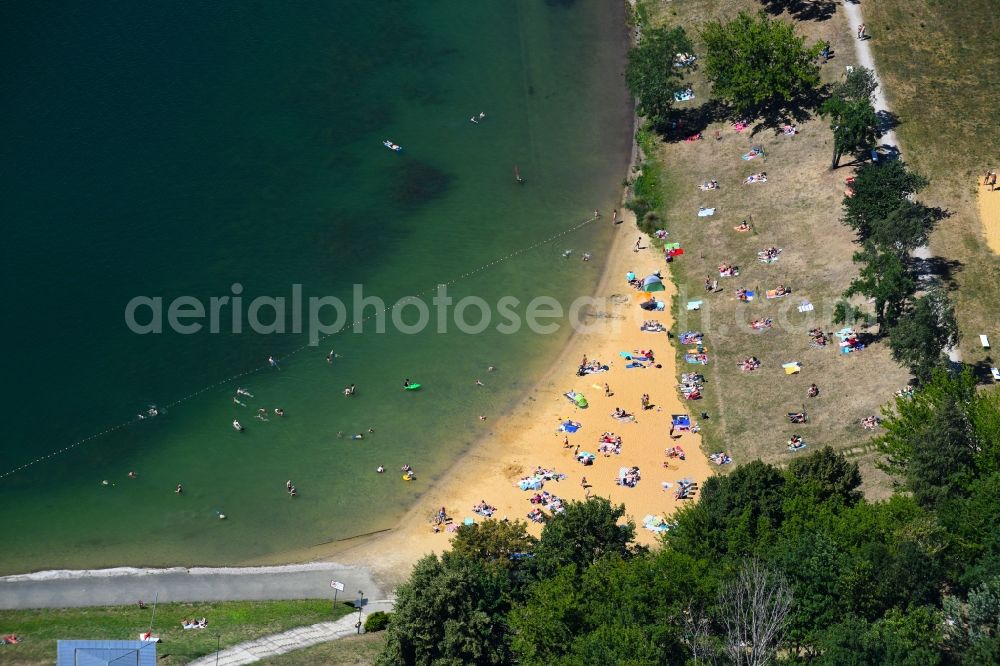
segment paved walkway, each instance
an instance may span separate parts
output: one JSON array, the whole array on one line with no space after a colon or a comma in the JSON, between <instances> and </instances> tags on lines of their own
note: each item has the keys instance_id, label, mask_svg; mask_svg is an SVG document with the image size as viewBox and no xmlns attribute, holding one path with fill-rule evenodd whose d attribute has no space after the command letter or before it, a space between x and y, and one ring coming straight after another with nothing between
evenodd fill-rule
<instances>
[{"instance_id":1,"label":"paved walkway","mask_svg":"<svg viewBox=\"0 0 1000 666\"><path fill-rule=\"evenodd\" d=\"M875 94L874 104L876 112L880 114L889 113L890 109L884 94L884 86L878 73L869 43L870 38L854 40L857 59L859 64L871 70L878 85ZM864 23L859 0L844 0L843 4L850 27L851 34L857 36L858 27ZM895 148L901 155L901 150L895 131L890 128L882 137L884 147ZM914 249L913 256L926 262L935 258L928 245ZM957 347L947 349L949 359L952 363L961 364L962 360L961 351ZM924 273L930 273L925 269Z\"/></svg>"},{"instance_id":2,"label":"paved walkway","mask_svg":"<svg viewBox=\"0 0 1000 666\"><path fill-rule=\"evenodd\" d=\"M357 613L352 613L336 621L319 623L260 638L233 646L215 654L211 654L189 663L189 666L237 666L256 662L292 651L357 634L356 624L358 617ZM395 603L391 600L369 602L362 609L362 623L370 612L381 611L390 611Z\"/></svg>"},{"instance_id":3,"label":"paved walkway","mask_svg":"<svg viewBox=\"0 0 1000 666\"><path fill-rule=\"evenodd\" d=\"M77 571L50 571L31 574L0 577L0 609L53 608L134 604L140 599L150 604L157 597L159 602L183 602L249 600L272 600L332 597L331 581L336 580L345 584L345 591L340 597L353 598L362 590L367 598L381 599L386 596L373 579L367 568L330 563L315 563L299 565L243 568L189 568L145 569L125 568Z\"/></svg>"}]
</instances>

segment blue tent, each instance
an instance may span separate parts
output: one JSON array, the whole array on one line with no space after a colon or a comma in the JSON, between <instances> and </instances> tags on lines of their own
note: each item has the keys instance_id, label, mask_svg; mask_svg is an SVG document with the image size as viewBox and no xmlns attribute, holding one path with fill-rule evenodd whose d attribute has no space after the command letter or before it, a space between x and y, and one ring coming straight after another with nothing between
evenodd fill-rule
<instances>
[{"instance_id":1,"label":"blue tent","mask_svg":"<svg viewBox=\"0 0 1000 666\"><path fill-rule=\"evenodd\" d=\"M156 666L156 643L151 641L125 640L58 640L57 645L57 657L56 666Z\"/></svg>"}]
</instances>

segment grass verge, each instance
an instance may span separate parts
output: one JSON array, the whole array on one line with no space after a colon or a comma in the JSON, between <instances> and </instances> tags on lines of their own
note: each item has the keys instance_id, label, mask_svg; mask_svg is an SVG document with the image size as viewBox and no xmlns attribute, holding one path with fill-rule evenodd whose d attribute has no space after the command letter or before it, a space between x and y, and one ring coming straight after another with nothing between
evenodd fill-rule
<instances>
[{"instance_id":1,"label":"grass verge","mask_svg":"<svg viewBox=\"0 0 1000 666\"><path fill-rule=\"evenodd\" d=\"M343 604L332 605L330 600L295 600L291 601L175 603L157 604L154 631L163 641L157 648L158 664L182 664L216 651L217 644L223 648L259 637L314 623L333 620L353 611L353 607ZM15 645L0 646L0 663L21 665L50 664L55 660L57 639L86 639L136 640L141 632L148 628L151 620L152 608L141 609L133 605L128 606L0 611L0 635L17 634L23 641ZM207 617L208 628L187 631L180 626L183 619Z\"/></svg>"},{"instance_id":2,"label":"grass verge","mask_svg":"<svg viewBox=\"0 0 1000 666\"><path fill-rule=\"evenodd\" d=\"M373 663L385 644L385 631L354 636L287 653L269 661L272 666L367 666Z\"/></svg>"},{"instance_id":3,"label":"grass verge","mask_svg":"<svg viewBox=\"0 0 1000 666\"><path fill-rule=\"evenodd\" d=\"M877 65L884 82L889 103L901 122L897 130L905 160L931 179L931 186L920 196L926 203L949 210L951 217L941 222L931 241L931 249L952 267L957 315L963 339L961 346L964 362L974 366L979 376L988 377L988 366L997 364L979 344L978 334L1000 335L1000 300L995 289L1000 280L1000 258L989 251L983 239L976 203L976 180L986 168L1000 168L1000 133L996 120L996 105L1000 92L1000 12L987 0L949 0L945 2L915 2L904 0L880 0L862 7Z\"/></svg>"}]
</instances>

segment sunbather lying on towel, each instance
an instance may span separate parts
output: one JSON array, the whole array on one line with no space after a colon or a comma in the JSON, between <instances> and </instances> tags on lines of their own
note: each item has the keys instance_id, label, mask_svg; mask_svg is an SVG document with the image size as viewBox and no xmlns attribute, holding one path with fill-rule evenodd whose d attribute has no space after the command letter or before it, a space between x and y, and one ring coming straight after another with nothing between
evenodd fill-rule
<instances>
[{"instance_id":1,"label":"sunbather lying on towel","mask_svg":"<svg viewBox=\"0 0 1000 666\"><path fill-rule=\"evenodd\" d=\"M788 450L793 451L799 450L806 447L806 445L802 438L797 434L793 434L788 441Z\"/></svg>"},{"instance_id":2,"label":"sunbather lying on towel","mask_svg":"<svg viewBox=\"0 0 1000 666\"><path fill-rule=\"evenodd\" d=\"M765 172L760 172L755 174L752 174L746 178L743 182L743 184L763 183L767 183L767 177Z\"/></svg>"},{"instance_id":3,"label":"sunbather lying on towel","mask_svg":"<svg viewBox=\"0 0 1000 666\"><path fill-rule=\"evenodd\" d=\"M759 147L754 147L747 153L742 155L742 159L747 161L752 160L764 154L763 149Z\"/></svg>"},{"instance_id":4,"label":"sunbather lying on towel","mask_svg":"<svg viewBox=\"0 0 1000 666\"><path fill-rule=\"evenodd\" d=\"M767 292L767 296L769 299L780 298L785 296L791 293L791 289L786 288L783 284L779 284L776 288Z\"/></svg>"},{"instance_id":5,"label":"sunbather lying on towel","mask_svg":"<svg viewBox=\"0 0 1000 666\"><path fill-rule=\"evenodd\" d=\"M683 461L686 460L686 455L682 447L678 446L667 448L664 453L667 458L678 458Z\"/></svg>"},{"instance_id":6,"label":"sunbather lying on towel","mask_svg":"<svg viewBox=\"0 0 1000 666\"><path fill-rule=\"evenodd\" d=\"M718 268L720 277L734 277L739 275L739 267L734 265L724 264L720 264Z\"/></svg>"},{"instance_id":7,"label":"sunbather lying on towel","mask_svg":"<svg viewBox=\"0 0 1000 666\"><path fill-rule=\"evenodd\" d=\"M625 421L626 420L634 420L634 415L625 411L617 406L611 416L617 420Z\"/></svg>"},{"instance_id":8,"label":"sunbather lying on towel","mask_svg":"<svg viewBox=\"0 0 1000 666\"><path fill-rule=\"evenodd\" d=\"M786 124L782 128L782 133L787 136L794 136L798 131L796 127Z\"/></svg>"},{"instance_id":9,"label":"sunbather lying on towel","mask_svg":"<svg viewBox=\"0 0 1000 666\"><path fill-rule=\"evenodd\" d=\"M732 123L732 128L737 132L741 132L746 129L749 125L749 120L738 120Z\"/></svg>"},{"instance_id":10,"label":"sunbather lying on towel","mask_svg":"<svg viewBox=\"0 0 1000 666\"><path fill-rule=\"evenodd\" d=\"M697 132L697 133L687 137L684 141L689 143L701 140L703 137L701 132Z\"/></svg>"},{"instance_id":11,"label":"sunbather lying on towel","mask_svg":"<svg viewBox=\"0 0 1000 666\"><path fill-rule=\"evenodd\" d=\"M772 246L758 252L758 259L763 263L771 263L777 260L782 251L780 248Z\"/></svg>"},{"instance_id":12,"label":"sunbather lying on towel","mask_svg":"<svg viewBox=\"0 0 1000 666\"><path fill-rule=\"evenodd\" d=\"M704 181L699 187L700 190L705 191L715 190L719 188L718 181L714 180Z\"/></svg>"},{"instance_id":13,"label":"sunbather lying on towel","mask_svg":"<svg viewBox=\"0 0 1000 666\"><path fill-rule=\"evenodd\" d=\"M734 230L741 232L748 232L752 230L752 226L747 220L743 220L740 224L734 227Z\"/></svg>"},{"instance_id":14,"label":"sunbather lying on towel","mask_svg":"<svg viewBox=\"0 0 1000 666\"><path fill-rule=\"evenodd\" d=\"M799 424L807 422L807 412L794 412L786 413L790 423L799 423Z\"/></svg>"},{"instance_id":15,"label":"sunbather lying on towel","mask_svg":"<svg viewBox=\"0 0 1000 666\"><path fill-rule=\"evenodd\" d=\"M709 457L712 462L718 465L722 465L731 464L732 460L730 456L724 452L719 452L715 453L712 453Z\"/></svg>"},{"instance_id":16,"label":"sunbather lying on towel","mask_svg":"<svg viewBox=\"0 0 1000 666\"><path fill-rule=\"evenodd\" d=\"M645 332L664 332L666 329L662 323L654 320L646 320L641 326L641 330Z\"/></svg>"},{"instance_id":17,"label":"sunbather lying on towel","mask_svg":"<svg viewBox=\"0 0 1000 666\"><path fill-rule=\"evenodd\" d=\"M875 430L879 426L881 422L880 418L876 415L872 415L864 418L861 422L862 427L866 430L871 431Z\"/></svg>"},{"instance_id":18,"label":"sunbather lying on towel","mask_svg":"<svg viewBox=\"0 0 1000 666\"><path fill-rule=\"evenodd\" d=\"M753 320L750 324L750 327L754 330L763 330L771 328L772 324L772 319L768 318L761 318Z\"/></svg>"},{"instance_id":19,"label":"sunbather lying on towel","mask_svg":"<svg viewBox=\"0 0 1000 666\"><path fill-rule=\"evenodd\" d=\"M736 297L739 301L745 302L749 302L751 299L750 293L746 289L741 287L737 289L735 293Z\"/></svg>"},{"instance_id":20,"label":"sunbather lying on towel","mask_svg":"<svg viewBox=\"0 0 1000 666\"><path fill-rule=\"evenodd\" d=\"M755 357L751 356L746 358L741 362L737 365L739 366L743 372L752 372L760 367L760 360Z\"/></svg>"}]
</instances>

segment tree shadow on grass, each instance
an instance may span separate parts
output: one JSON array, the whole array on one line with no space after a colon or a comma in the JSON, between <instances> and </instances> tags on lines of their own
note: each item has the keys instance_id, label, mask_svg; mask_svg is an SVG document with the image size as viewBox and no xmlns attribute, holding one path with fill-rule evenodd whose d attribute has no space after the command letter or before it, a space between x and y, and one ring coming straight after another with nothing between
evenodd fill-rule
<instances>
[{"instance_id":1,"label":"tree shadow on grass","mask_svg":"<svg viewBox=\"0 0 1000 666\"><path fill-rule=\"evenodd\" d=\"M725 119L730 113L728 108L718 100L712 99L696 107L690 107L681 109L673 108L666 119L654 126L654 130L666 141L675 142L687 139L705 131L709 124Z\"/></svg>"},{"instance_id":2,"label":"tree shadow on grass","mask_svg":"<svg viewBox=\"0 0 1000 666\"><path fill-rule=\"evenodd\" d=\"M835 13L837 5L836 0L761 0L764 10L769 14L776 16L787 11L793 19L803 21L824 21L830 19Z\"/></svg>"},{"instance_id":3,"label":"tree shadow on grass","mask_svg":"<svg viewBox=\"0 0 1000 666\"><path fill-rule=\"evenodd\" d=\"M967 367L976 379L977 383L981 385L993 385L997 384L992 375L991 368L997 367L997 363L993 360L991 355L987 355L985 359L979 361L973 364L967 363L963 365Z\"/></svg>"},{"instance_id":4,"label":"tree shadow on grass","mask_svg":"<svg viewBox=\"0 0 1000 666\"><path fill-rule=\"evenodd\" d=\"M923 259L915 257L911 260L911 269L922 287L928 287L934 284L938 284L950 292L958 288L956 277L964 268L963 264L957 260L934 257Z\"/></svg>"},{"instance_id":5,"label":"tree shadow on grass","mask_svg":"<svg viewBox=\"0 0 1000 666\"><path fill-rule=\"evenodd\" d=\"M876 111L876 115L879 120L879 131L883 134L895 129L902 123L898 115L890 111L884 110Z\"/></svg>"}]
</instances>

